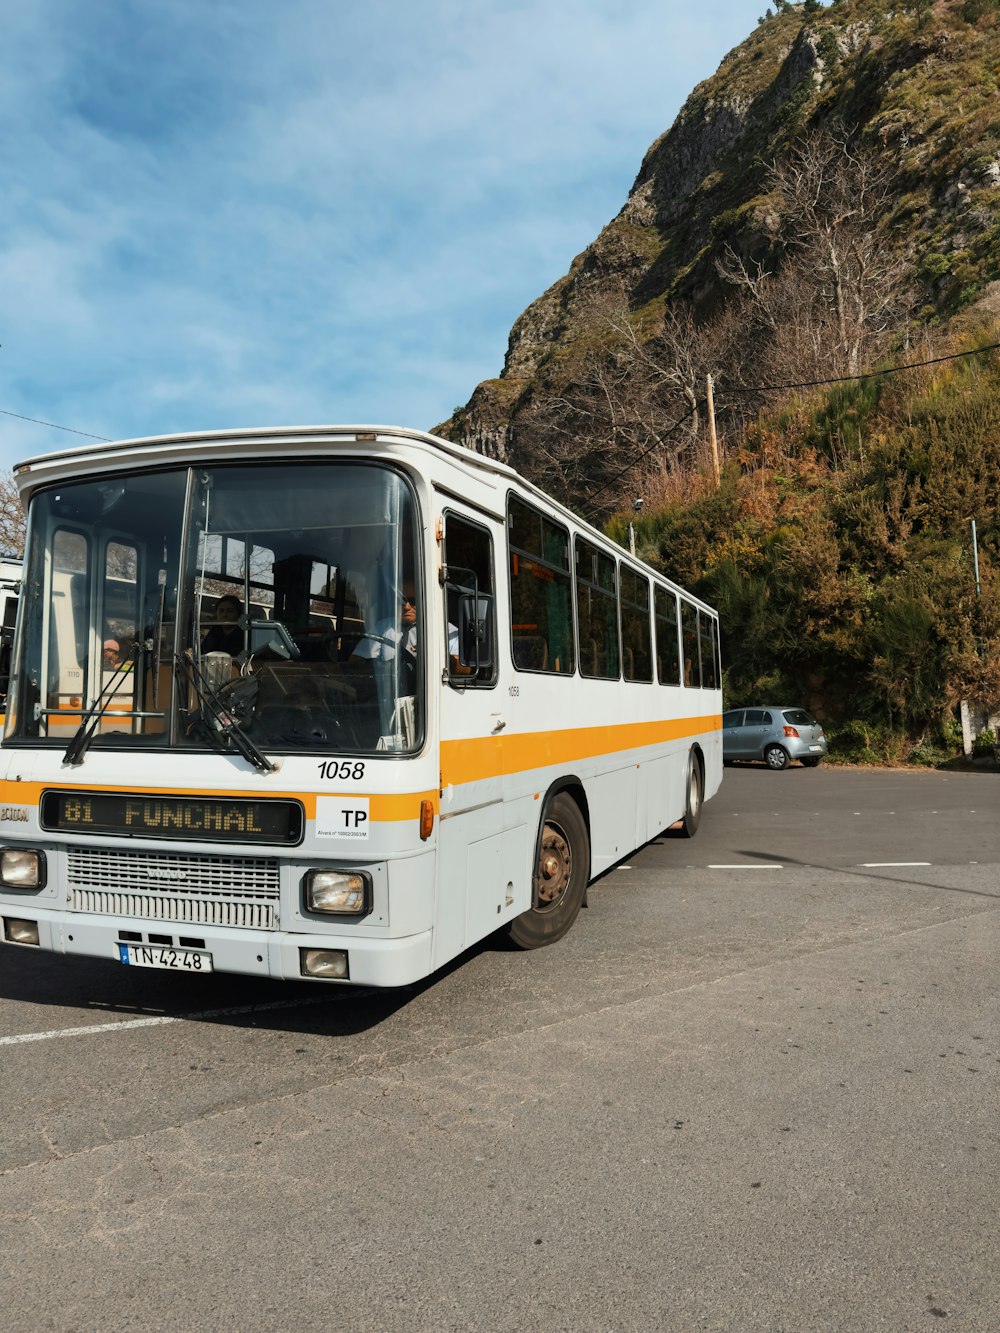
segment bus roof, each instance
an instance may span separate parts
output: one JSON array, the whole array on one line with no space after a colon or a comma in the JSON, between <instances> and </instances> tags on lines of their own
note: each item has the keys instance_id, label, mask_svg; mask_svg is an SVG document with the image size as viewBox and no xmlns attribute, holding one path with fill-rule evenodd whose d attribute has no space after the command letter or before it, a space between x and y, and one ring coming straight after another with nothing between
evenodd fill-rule
<instances>
[{"instance_id":1,"label":"bus roof","mask_svg":"<svg viewBox=\"0 0 1000 1333\"><path fill-rule=\"evenodd\" d=\"M35 456L15 465L13 473L21 490L35 488L34 474L44 470L47 476L75 469L82 463L92 468L99 460L119 459L123 453L142 454L150 452L169 458L174 454L188 454L193 446L206 446L243 441L259 444L267 441L288 443L305 439L334 439L347 443L389 442L394 439L421 442L459 458L468 465L484 468L528 483L506 464L424 431L392 425L325 425L231 428L195 432L182 432L120 440L104 440Z\"/></svg>"},{"instance_id":2,"label":"bus roof","mask_svg":"<svg viewBox=\"0 0 1000 1333\"><path fill-rule=\"evenodd\" d=\"M601 543L654 574L708 610L706 604L636 556L632 556L601 531L505 463L424 431L396 425L313 425L278 427L231 428L197 432L184 432L116 441L104 440L32 457L16 465L12 471L24 503L39 486L103 468L119 468L131 461L143 466L188 462L194 452L209 451L223 444L231 447L235 453L243 443L257 456L269 445L293 447L310 441L368 445L410 442L444 454L460 464L510 481L566 521L586 530Z\"/></svg>"}]
</instances>

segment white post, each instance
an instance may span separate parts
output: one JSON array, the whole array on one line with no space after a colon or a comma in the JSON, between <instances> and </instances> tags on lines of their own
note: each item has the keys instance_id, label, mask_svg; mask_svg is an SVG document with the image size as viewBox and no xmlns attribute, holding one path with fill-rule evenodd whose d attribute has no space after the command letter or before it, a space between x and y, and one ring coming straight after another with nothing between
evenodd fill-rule
<instances>
[{"instance_id":1,"label":"white post","mask_svg":"<svg viewBox=\"0 0 1000 1333\"><path fill-rule=\"evenodd\" d=\"M960 714L962 734L963 753L967 757L971 756L973 749L973 738L968 701L962 700L960 706Z\"/></svg>"}]
</instances>

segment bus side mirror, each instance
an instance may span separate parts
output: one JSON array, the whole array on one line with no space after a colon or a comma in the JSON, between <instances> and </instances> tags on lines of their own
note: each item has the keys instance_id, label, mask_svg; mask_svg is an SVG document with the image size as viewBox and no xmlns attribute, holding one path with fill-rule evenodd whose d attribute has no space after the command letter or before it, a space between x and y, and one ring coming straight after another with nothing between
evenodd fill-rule
<instances>
[{"instance_id":1,"label":"bus side mirror","mask_svg":"<svg viewBox=\"0 0 1000 1333\"><path fill-rule=\"evenodd\" d=\"M491 670L493 665L493 640L492 635L494 599L491 595L462 591L458 598L459 664L464 667Z\"/></svg>"}]
</instances>

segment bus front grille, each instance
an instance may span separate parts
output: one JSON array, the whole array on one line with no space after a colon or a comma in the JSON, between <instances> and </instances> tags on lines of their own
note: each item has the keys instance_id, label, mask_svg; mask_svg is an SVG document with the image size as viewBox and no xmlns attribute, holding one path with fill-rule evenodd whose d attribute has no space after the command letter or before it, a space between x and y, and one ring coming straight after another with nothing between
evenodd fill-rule
<instances>
[{"instance_id":1,"label":"bus front grille","mask_svg":"<svg viewBox=\"0 0 1000 1333\"><path fill-rule=\"evenodd\" d=\"M229 926L269 930L277 928L280 885L279 864L274 858L229 857L221 855L191 855L88 848L68 848L66 859L71 910L192 925Z\"/></svg>"}]
</instances>

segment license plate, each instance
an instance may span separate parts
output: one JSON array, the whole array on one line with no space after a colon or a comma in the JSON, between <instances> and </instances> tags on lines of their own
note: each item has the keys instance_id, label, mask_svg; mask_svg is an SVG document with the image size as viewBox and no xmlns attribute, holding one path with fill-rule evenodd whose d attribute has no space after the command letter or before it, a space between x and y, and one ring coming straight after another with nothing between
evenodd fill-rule
<instances>
[{"instance_id":1,"label":"license plate","mask_svg":"<svg viewBox=\"0 0 1000 1333\"><path fill-rule=\"evenodd\" d=\"M142 967L173 970L181 970L193 973L207 973L213 971L212 956L210 952L164 946L140 945L118 943L120 961L124 964Z\"/></svg>"},{"instance_id":2,"label":"license plate","mask_svg":"<svg viewBox=\"0 0 1000 1333\"><path fill-rule=\"evenodd\" d=\"M809 747L810 751L815 752L822 752L822 746L818 744L811 744Z\"/></svg>"}]
</instances>

